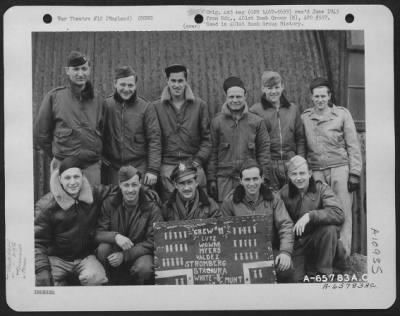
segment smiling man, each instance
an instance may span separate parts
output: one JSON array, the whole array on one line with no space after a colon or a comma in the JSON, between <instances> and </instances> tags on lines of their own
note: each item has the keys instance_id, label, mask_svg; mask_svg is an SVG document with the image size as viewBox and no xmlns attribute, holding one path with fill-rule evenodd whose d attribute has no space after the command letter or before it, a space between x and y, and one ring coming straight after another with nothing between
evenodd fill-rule
<instances>
[{"instance_id":1,"label":"smiling man","mask_svg":"<svg viewBox=\"0 0 400 316\"><path fill-rule=\"evenodd\" d=\"M271 141L271 175L270 179L271 185L274 189L279 190L282 186L288 182L286 164L288 160L296 154L305 156L305 143L303 127L301 119L299 107L295 104L288 101L284 94L285 86L280 74L274 71L265 71L262 75L261 79L262 83L262 92L261 101L251 106L249 111L258 115L264 119Z\"/></svg>"},{"instance_id":2,"label":"smiling man","mask_svg":"<svg viewBox=\"0 0 400 316\"><path fill-rule=\"evenodd\" d=\"M340 233L340 238L342 241L347 255L351 255L352 235L352 192L359 189L362 164L360 147L354 122L348 109L332 104L331 99L331 90L329 82L323 78L316 78L310 84L311 98L314 106L305 110L302 116L305 131L306 141L307 160L309 166L312 171L314 179L327 183L333 190L342 204L345 217Z\"/></svg>"},{"instance_id":3,"label":"smiling man","mask_svg":"<svg viewBox=\"0 0 400 316\"><path fill-rule=\"evenodd\" d=\"M84 163L84 173L91 184L100 184L101 178L102 130L102 102L94 93L93 87L89 80L90 72L90 67L89 62L86 56L79 52L73 50L68 57L67 64L65 68L65 72L68 78L69 85L56 88L50 91L44 98L38 112L34 125L34 141L35 147L39 147L47 154L53 158L51 162L51 172L59 168L61 161L67 157L76 156L80 158Z\"/></svg>"},{"instance_id":4,"label":"smiling man","mask_svg":"<svg viewBox=\"0 0 400 316\"><path fill-rule=\"evenodd\" d=\"M157 115L152 104L137 95L137 86L138 77L135 71L129 66L122 66L115 69L114 86L115 90L114 94L106 98L104 105L104 154L107 166L103 167L105 183L118 184L118 172L121 166L127 165L131 165L138 169L140 173L144 175L142 181L144 185L152 186L156 183L161 163L161 134L159 125Z\"/></svg>"},{"instance_id":5,"label":"smiling man","mask_svg":"<svg viewBox=\"0 0 400 316\"><path fill-rule=\"evenodd\" d=\"M164 205L162 210L163 216L165 221L198 219L204 218L219 217L219 206L212 198L208 197L206 192L201 188L199 186L196 166L189 160L178 164L172 172L171 179L174 183L175 189L169 200Z\"/></svg>"},{"instance_id":6,"label":"smiling man","mask_svg":"<svg viewBox=\"0 0 400 316\"><path fill-rule=\"evenodd\" d=\"M179 162L188 159L192 159L198 170L198 182L201 187L206 187L206 180L203 168L209 157L211 149L210 128L210 124L207 106L205 102L199 98L195 97L187 81L188 75L188 70L184 65L178 64L174 64L165 68L165 72L167 80L167 85L163 90L160 99L153 103L157 112L161 130L162 138L162 162L160 172L162 190L161 194L163 201L167 200L175 188L170 178L172 171Z\"/></svg>"},{"instance_id":7,"label":"smiling man","mask_svg":"<svg viewBox=\"0 0 400 316\"><path fill-rule=\"evenodd\" d=\"M139 171L132 166L122 166L119 171L119 192L114 195L110 195L104 202L101 208L101 213L97 225L95 240L99 245L97 249L97 256L106 269L110 285L121 285L125 284L138 285L154 284L153 256L154 250L154 243L153 224L162 220L157 195L154 191L142 187L141 182L141 175Z\"/></svg>"},{"instance_id":8,"label":"smiling man","mask_svg":"<svg viewBox=\"0 0 400 316\"><path fill-rule=\"evenodd\" d=\"M339 231L344 219L344 214L339 201L330 187L326 184L313 179L311 170L309 170L306 160L300 156L294 156L288 163L288 175L290 180L289 184L284 186L280 192L286 207L292 219L295 224L293 228L295 235L295 241L293 254L294 270L294 281L299 282L304 281L305 274L309 274L315 276L315 274L325 275L329 275L333 273L333 262L337 254Z\"/></svg>"},{"instance_id":9,"label":"smiling man","mask_svg":"<svg viewBox=\"0 0 400 316\"><path fill-rule=\"evenodd\" d=\"M208 166L208 186L209 194L218 202L222 202L228 193L239 184L239 172L241 164L246 160L250 158L255 159L261 167L265 178L269 181L270 171L270 142L269 135L262 118L255 114L249 112L246 100L246 91L243 81L237 77L229 77L224 81L223 86L226 98L221 110L212 121L211 128L212 149L210 159Z\"/></svg>"},{"instance_id":10,"label":"smiling man","mask_svg":"<svg viewBox=\"0 0 400 316\"><path fill-rule=\"evenodd\" d=\"M272 245L275 255L275 260L278 282L288 282L292 280L292 265L291 256L294 242L293 223L283 203L278 194L274 194L264 183L263 173L262 169L255 160L249 159L244 162L240 169L240 185L230 192L224 201L221 206L221 216L241 216L264 215L272 217L273 227L269 228L271 232L272 240Z\"/></svg>"},{"instance_id":11,"label":"smiling man","mask_svg":"<svg viewBox=\"0 0 400 316\"><path fill-rule=\"evenodd\" d=\"M95 231L97 218L101 204L110 188L103 186L91 187L87 179L82 173L83 162L75 157L68 157L60 163L59 169L54 171L51 177L50 187L51 192L47 194L38 201L35 207L35 262L36 286L48 286L53 285L57 286L68 285L68 281L79 282L83 285L100 285L108 282L103 266L94 255L94 245L93 236Z\"/></svg>"}]
</instances>

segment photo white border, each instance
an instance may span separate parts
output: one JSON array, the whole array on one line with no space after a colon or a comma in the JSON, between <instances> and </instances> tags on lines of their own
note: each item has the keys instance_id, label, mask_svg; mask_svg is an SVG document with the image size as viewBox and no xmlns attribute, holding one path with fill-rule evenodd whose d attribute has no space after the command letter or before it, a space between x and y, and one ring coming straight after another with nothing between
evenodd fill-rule
<instances>
[{"instance_id":1,"label":"photo white border","mask_svg":"<svg viewBox=\"0 0 400 316\"><path fill-rule=\"evenodd\" d=\"M4 63L5 197L6 249L13 243L13 251L20 252L20 258L25 259L24 272L25 277L8 278L6 284L7 304L16 311L41 311L172 310L237 310L282 309L363 309L389 308L396 299L395 191L394 91L393 16L389 9L381 5L321 5L293 6L289 8L327 8L338 9L340 13L327 21L305 23L302 27L269 28L235 27L234 30L363 30L365 37L366 139L367 208L368 282L377 284L375 288L323 290L321 284L212 285L113 287L65 287L49 288L54 294L34 294L34 266L33 213L34 198L32 126L32 32L99 31L155 31L159 30L186 31L182 25L195 25L193 12L202 12L203 6L92 7L42 6L18 6L10 8L4 15ZM133 16L132 22L86 22L64 23L56 20L57 15L94 16ZM383 274L372 274L373 257L372 228L376 228ZM348 25L343 18L349 12L355 16L354 22ZM54 17L50 25L43 23L43 15L48 13ZM217 30L222 28L208 27L203 24L196 31ZM153 16L153 21L137 21L137 16ZM209 9L218 10L231 9L233 6L210 6ZM256 8L280 8L289 6L258 6ZM248 6L238 6L232 8L248 10ZM306 295L294 295L306 291ZM10 256L6 253L6 263Z\"/></svg>"}]
</instances>

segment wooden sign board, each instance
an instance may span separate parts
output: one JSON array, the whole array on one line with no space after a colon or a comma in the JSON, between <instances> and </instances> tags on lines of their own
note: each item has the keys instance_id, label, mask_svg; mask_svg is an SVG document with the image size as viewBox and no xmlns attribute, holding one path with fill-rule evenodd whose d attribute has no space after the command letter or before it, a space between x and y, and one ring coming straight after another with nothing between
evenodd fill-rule
<instances>
[{"instance_id":1,"label":"wooden sign board","mask_svg":"<svg viewBox=\"0 0 400 316\"><path fill-rule=\"evenodd\" d=\"M155 259L156 285L209 284L242 284L265 283L276 283L276 277L274 267L274 260L271 243L272 223L270 216L244 216L240 217L229 217L213 219L167 222L160 222L155 224Z\"/></svg>"}]
</instances>

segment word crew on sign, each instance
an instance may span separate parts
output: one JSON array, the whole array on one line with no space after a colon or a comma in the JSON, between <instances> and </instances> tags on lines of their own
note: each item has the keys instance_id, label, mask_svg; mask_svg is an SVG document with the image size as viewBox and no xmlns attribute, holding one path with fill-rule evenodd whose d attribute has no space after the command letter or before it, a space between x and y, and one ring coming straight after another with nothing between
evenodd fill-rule
<instances>
[{"instance_id":1,"label":"word crew on sign","mask_svg":"<svg viewBox=\"0 0 400 316\"><path fill-rule=\"evenodd\" d=\"M276 282L273 260L273 256L270 238L272 229L272 219L266 216L247 216L243 217L228 217L220 219L193 220L189 221L163 222L155 223L155 247L156 283L173 285L190 284L235 284L272 283Z\"/></svg>"}]
</instances>

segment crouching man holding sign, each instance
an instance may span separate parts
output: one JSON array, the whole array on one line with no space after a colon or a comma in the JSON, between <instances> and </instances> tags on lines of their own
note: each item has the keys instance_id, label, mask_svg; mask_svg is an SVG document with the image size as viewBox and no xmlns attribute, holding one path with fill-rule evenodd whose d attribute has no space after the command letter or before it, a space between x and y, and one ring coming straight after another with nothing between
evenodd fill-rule
<instances>
[{"instance_id":1,"label":"crouching man holding sign","mask_svg":"<svg viewBox=\"0 0 400 316\"><path fill-rule=\"evenodd\" d=\"M154 244L153 227L153 223L162 221L161 213L158 202L159 199L155 192L149 189L143 189L140 182L141 176L137 169L132 166L124 166L119 171L119 191L116 195L111 195L104 202L101 209L101 214L98 222L95 240L100 244L97 250L97 255L99 259L105 267L109 278L109 284L113 285L126 284L139 285L150 284L154 284L153 259Z\"/></svg>"},{"instance_id":2,"label":"crouching man holding sign","mask_svg":"<svg viewBox=\"0 0 400 316\"><path fill-rule=\"evenodd\" d=\"M242 164L240 171L240 185L228 194L221 207L221 212L222 216L238 216L267 215L273 217L274 228L271 234L273 238L272 243L274 249L280 249L275 259L278 282L287 282L291 281L292 270L291 268L292 264L291 257L294 242L293 223L288 213L282 200L264 185L264 180L262 170L255 160L249 159ZM279 234L279 241L275 240L275 233Z\"/></svg>"}]
</instances>

